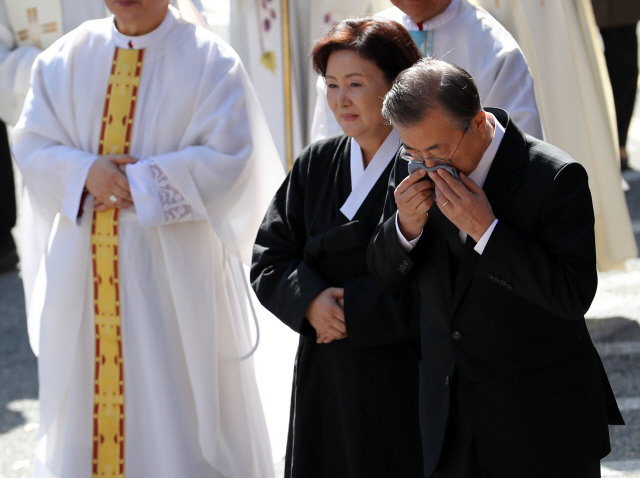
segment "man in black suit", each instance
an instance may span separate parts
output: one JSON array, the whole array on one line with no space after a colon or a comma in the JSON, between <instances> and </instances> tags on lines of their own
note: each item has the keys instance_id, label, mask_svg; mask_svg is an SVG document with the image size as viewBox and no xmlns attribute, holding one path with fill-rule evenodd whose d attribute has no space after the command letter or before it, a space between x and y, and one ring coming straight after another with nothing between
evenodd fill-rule
<instances>
[{"instance_id":1,"label":"man in black suit","mask_svg":"<svg viewBox=\"0 0 640 478\"><path fill-rule=\"evenodd\" d=\"M425 59L399 75L384 102L383 114L398 130L405 146L404 158L422 161L425 166L448 165L458 171L460 182L444 169L428 173L422 169L408 176L406 162L397 159L391 178L383 225L374 236L368 255L370 271L381 286L392 291L420 281L422 352L420 374L421 416L425 477L450 478L588 478L600 476L600 459L610 452L608 424L624 424L603 368L583 320L597 289L593 209L585 169L559 149L523 133L503 109L482 108L475 83L465 70L440 60Z\"/></svg>"}]
</instances>

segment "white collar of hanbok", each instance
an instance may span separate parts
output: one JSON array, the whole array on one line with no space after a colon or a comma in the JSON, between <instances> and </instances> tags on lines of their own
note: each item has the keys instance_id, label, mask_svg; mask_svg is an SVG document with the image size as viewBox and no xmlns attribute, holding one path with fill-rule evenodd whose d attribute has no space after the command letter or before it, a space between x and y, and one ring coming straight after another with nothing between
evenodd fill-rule
<instances>
[{"instance_id":1,"label":"white collar of hanbok","mask_svg":"<svg viewBox=\"0 0 640 478\"><path fill-rule=\"evenodd\" d=\"M164 36L166 35L176 22L179 14L175 8L169 5L169 10L165 18L159 26L154 30L146 34L138 36L128 36L123 34L117 30L114 19L112 26L112 33L115 44L118 48L127 49L144 49L160 40Z\"/></svg>"},{"instance_id":2,"label":"white collar of hanbok","mask_svg":"<svg viewBox=\"0 0 640 478\"><path fill-rule=\"evenodd\" d=\"M422 22L422 30L433 30L443 26L452 20L457 16L460 6L461 0L452 0L448 7L443 12L428 20ZM403 14L403 26L408 30L417 30L419 29L416 23L415 24L407 14Z\"/></svg>"},{"instance_id":3,"label":"white collar of hanbok","mask_svg":"<svg viewBox=\"0 0 640 478\"><path fill-rule=\"evenodd\" d=\"M393 129L378 150L365 170L361 148L354 138L351 138L350 147L351 145L350 157L351 183L352 191L340 210L349 220L353 219L362 204L386 168L390 161L392 161L400 145L401 141L399 134L395 129Z\"/></svg>"}]
</instances>

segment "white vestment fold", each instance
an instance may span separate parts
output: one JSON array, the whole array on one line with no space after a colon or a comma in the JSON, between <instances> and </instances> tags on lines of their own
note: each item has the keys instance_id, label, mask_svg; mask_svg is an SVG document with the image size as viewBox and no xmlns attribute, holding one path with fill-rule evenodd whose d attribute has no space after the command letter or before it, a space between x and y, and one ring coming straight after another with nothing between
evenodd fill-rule
<instances>
[{"instance_id":1,"label":"white vestment fold","mask_svg":"<svg viewBox=\"0 0 640 478\"><path fill-rule=\"evenodd\" d=\"M507 1L481 0L481 4L511 32L522 47L535 79L536 94L547 141L567 152L587 169L596 220L596 237L598 269L602 271L624 267L626 259L638 256L635 239L622 187L613 97L590 0L561 0L545 1L513 0Z\"/></svg>"},{"instance_id":2,"label":"white vestment fold","mask_svg":"<svg viewBox=\"0 0 640 478\"><path fill-rule=\"evenodd\" d=\"M80 198L90 166L96 157L109 70L115 47L126 48L129 41L145 52L130 153L140 161L127 167L135 206L121 211L119 225L121 306L125 385L125 469L128 476L156 478L179 476L257 478L273 476L271 453L251 359L240 360L251 348L241 261L249 262L252 243L269 201L285 175L257 100L240 60L232 49L209 31L184 22L173 7L159 28L139 38L119 35L111 19L90 21L68 34L37 58L25 109L14 131L14 154L24 177L23 230L23 268L30 338L39 360L41 422L35 477L75 477L90 474L93 337L93 298L90 242L92 199L89 195L79 218Z\"/></svg>"}]
</instances>

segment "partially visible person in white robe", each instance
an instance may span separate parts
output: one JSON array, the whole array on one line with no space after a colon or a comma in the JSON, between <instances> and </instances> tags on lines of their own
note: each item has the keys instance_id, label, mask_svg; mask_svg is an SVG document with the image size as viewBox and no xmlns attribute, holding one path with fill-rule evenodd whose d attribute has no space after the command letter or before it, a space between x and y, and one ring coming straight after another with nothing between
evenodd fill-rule
<instances>
[{"instance_id":1,"label":"partially visible person in white robe","mask_svg":"<svg viewBox=\"0 0 640 478\"><path fill-rule=\"evenodd\" d=\"M91 250L93 212L119 208L119 296L124 374L124 466L126 476L140 478L272 478L273 464L251 358L243 359L252 347L245 307L247 295L240 261L248 263L255 234L271 197L285 176L265 120L243 66L234 51L211 32L185 22L166 0L168 10L158 27L147 33L129 37L117 29L118 17L90 21L63 37L37 58L23 113L13 132L15 158L24 177L25 199L23 206L23 270L30 340L39 362L40 431L35 468L35 478L92 476L94 352L94 291ZM122 160L133 206L119 194L85 194L94 165L107 157L98 157L103 130L103 111L115 50L144 52L128 160Z\"/></svg>"},{"instance_id":2,"label":"partially visible person in white robe","mask_svg":"<svg viewBox=\"0 0 640 478\"><path fill-rule=\"evenodd\" d=\"M518 45L509 32L488 13L464 0L439 0L440 5L447 5L441 13L425 20L418 16L421 7L413 2L406 6L403 0L392 0L395 6L377 14L398 22L411 32L419 30L427 32L422 53L459 65L470 73L477 83L483 105L504 108L524 131L540 139L544 139L537 105L533 79L524 56ZM327 104L324 79L319 78L317 83L318 95L311 128L311 140L314 141L341 132L340 128ZM434 1L423 1L425 12L434 5ZM400 8L410 9L414 18Z\"/></svg>"},{"instance_id":3,"label":"partially visible person in white robe","mask_svg":"<svg viewBox=\"0 0 640 478\"><path fill-rule=\"evenodd\" d=\"M588 173L596 220L597 268L602 271L624 268L626 260L637 256L637 249L622 186L614 104L604 58L590 0L480 0L480 4L499 20L514 36L522 48L534 75L536 95L547 141L564 150L584 166Z\"/></svg>"}]
</instances>

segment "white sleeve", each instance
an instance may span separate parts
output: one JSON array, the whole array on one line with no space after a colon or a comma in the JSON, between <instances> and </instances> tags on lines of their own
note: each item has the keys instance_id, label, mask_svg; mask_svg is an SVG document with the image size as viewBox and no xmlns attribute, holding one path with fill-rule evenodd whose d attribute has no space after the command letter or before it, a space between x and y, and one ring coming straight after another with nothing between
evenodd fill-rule
<instances>
[{"instance_id":1,"label":"white sleeve","mask_svg":"<svg viewBox=\"0 0 640 478\"><path fill-rule=\"evenodd\" d=\"M38 185L29 189L30 197L51 214L61 213L73 222L77 222L81 199L89 169L98 156L73 147L65 131L64 124L54 110L51 101L51 92L47 91L42 70L37 63L34 67L33 88L28 95L26 108L31 116L36 116L38 120L48 125L49 134L45 136L24 128L25 115L13 130L13 151L16 162L24 178L25 184Z\"/></svg>"},{"instance_id":2,"label":"white sleeve","mask_svg":"<svg viewBox=\"0 0 640 478\"><path fill-rule=\"evenodd\" d=\"M138 218L142 226L158 226L190 221L207 220L232 254L250 264L253 242L268 205L284 177L284 170L264 116L244 68L235 55L211 62L205 75L208 82L188 119L189 125L182 136L180 149L148 157L126 167Z\"/></svg>"},{"instance_id":3,"label":"white sleeve","mask_svg":"<svg viewBox=\"0 0 640 478\"><path fill-rule=\"evenodd\" d=\"M481 99L483 106L492 106L505 109L518 126L527 133L539 139L544 140L544 134L535 96L533 78L522 52L518 49L506 53L496 60L500 66L494 77L486 79L484 86L485 96Z\"/></svg>"},{"instance_id":4,"label":"white sleeve","mask_svg":"<svg viewBox=\"0 0 640 478\"><path fill-rule=\"evenodd\" d=\"M31 69L36 57L40 52L38 48L30 46L16 47L16 41L10 23L4 0L0 0L0 119L8 124L13 125L17 122L29 88Z\"/></svg>"},{"instance_id":5,"label":"white sleeve","mask_svg":"<svg viewBox=\"0 0 640 478\"><path fill-rule=\"evenodd\" d=\"M202 211L196 211L191 201L169 181L168 177L156 162L152 160L141 160L134 164L130 164L126 166L130 189L135 206L137 215L141 226L158 226L187 221L206 219L206 214Z\"/></svg>"}]
</instances>

